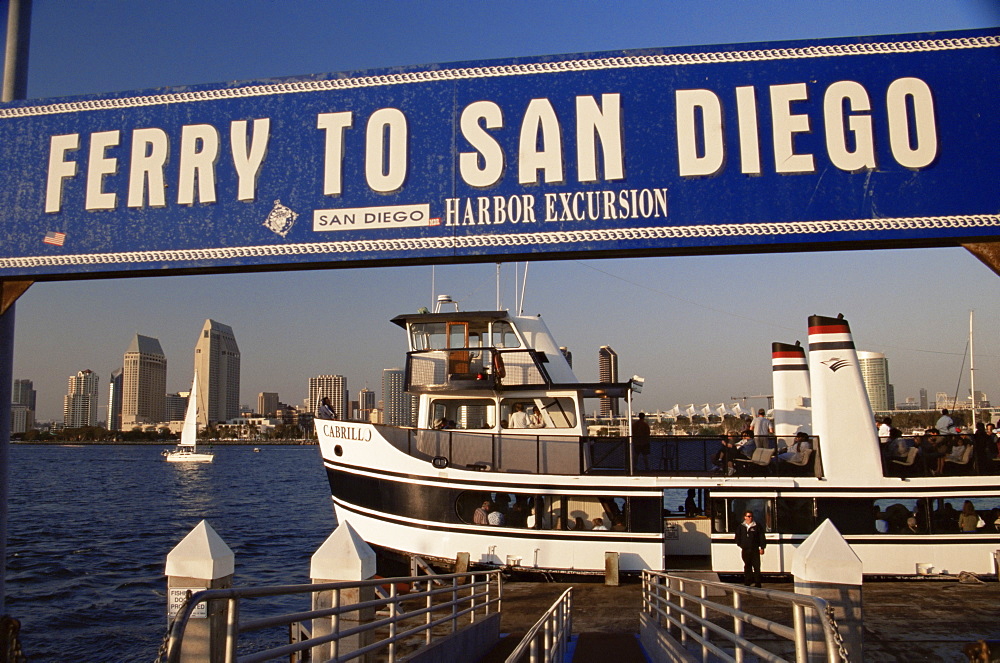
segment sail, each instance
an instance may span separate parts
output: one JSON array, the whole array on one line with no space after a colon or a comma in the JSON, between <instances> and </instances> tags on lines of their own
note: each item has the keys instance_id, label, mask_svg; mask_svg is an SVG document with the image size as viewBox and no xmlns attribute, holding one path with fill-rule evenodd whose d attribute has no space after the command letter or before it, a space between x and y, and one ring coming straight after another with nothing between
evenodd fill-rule
<instances>
[{"instance_id":1,"label":"sail","mask_svg":"<svg viewBox=\"0 0 1000 663\"><path fill-rule=\"evenodd\" d=\"M180 445L190 445L192 448L196 446L198 427L197 420L197 375L195 375L189 397L181 434Z\"/></svg>"}]
</instances>

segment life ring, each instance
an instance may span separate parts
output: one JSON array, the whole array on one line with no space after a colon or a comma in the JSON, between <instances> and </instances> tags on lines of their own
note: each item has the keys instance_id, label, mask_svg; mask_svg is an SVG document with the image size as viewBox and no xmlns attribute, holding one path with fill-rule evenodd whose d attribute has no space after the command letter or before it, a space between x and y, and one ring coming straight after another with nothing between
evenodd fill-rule
<instances>
[{"instance_id":1,"label":"life ring","mask_svg":"<svg viewBox=\"0 0 1000 663\"><path fill-rule=\"evenodd\" d=\"M494 351L492 355L492 364L493 372L495 377L501 379L505 378L505 369L503 360L499 352Z\"/></svg>"}]
</instances>

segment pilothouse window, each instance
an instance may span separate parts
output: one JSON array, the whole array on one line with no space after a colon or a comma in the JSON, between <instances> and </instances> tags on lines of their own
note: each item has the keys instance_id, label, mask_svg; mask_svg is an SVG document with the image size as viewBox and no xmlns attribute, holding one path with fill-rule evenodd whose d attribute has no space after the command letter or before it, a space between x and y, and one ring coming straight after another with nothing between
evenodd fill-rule
<instances>
[{"instance_id":1,"label":"pilothouse window","mask_svg":"<svg viewBox=\"0 0 1000 663\"><path fill-rule=\"evenodd\" d=\"M511 324L505 321L498 321L493 323L492 328L492 341L493 347L504 349L511 348L520 348L521 344L517 337Z\"/></svg>"},{"instance_id":2,"label":"pilothouse window","mask_svg":"<svg viewBox=\"0 0 1000 663\"><path fill-rule=\"evenodd\" d=\"M442 399L431 402L429 426L438 429L493 429L496 421L496 409L494 401L487 399Z\"/></svg>"},{"instance_id":3,"label":"pilothouse window","mask_svg":"<svg viewBox=\"0 0 1000 663\"><path fill-rule=\"evenodd\" d=\"M410 328L411 338L411 346L414 351L425 350L438 350L447 348L447 331L445 323L436 323L418 323L412 324Z\"/></svg>"}]
</instances>

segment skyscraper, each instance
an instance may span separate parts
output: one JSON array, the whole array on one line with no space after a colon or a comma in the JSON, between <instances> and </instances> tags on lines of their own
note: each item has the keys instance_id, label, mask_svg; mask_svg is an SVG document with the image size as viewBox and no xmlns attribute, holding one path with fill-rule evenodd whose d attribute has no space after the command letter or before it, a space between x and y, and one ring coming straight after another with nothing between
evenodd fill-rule
<instances>
[{"instance_id":1,"label":"skyscraper","mask_svg":"<svg viewBox=\"0 0 1000 663\"><path fill-rule=\"evenodd\" d=\"M572 353L567 346L560 346L559 349L569 364L570 368L572 368Z\"/></svg>"},{"instance_id":2,"label":"skyscraper","mask_svg":"<svg viewBox=\"0 0 1000 663\"><path fill-rule=\"evenodd\" d=\"M12 403L26 406L30 410L34 411L36 408L36 392L33 388L33 384L32 380L24 379L15 379L13 383L12 398Z\"/></svg>"},{"instance_id":3,"label":"skyscraper","mask_svg":"<svg viewBox=\"0 0 1000 663\"><path fill-rule=\"evenodd\" d=\"M383 423L392 426L405 426L412 425L411 404L409 396L405 391L405 370L400 368L383 369L382 380L383 410Z\"/></svg>"},{"instance_id":4,"label":"skyscraper","mask_svg":"<svg viewBox=\"0 0 1000 663\"><path fill-rule=\"evenodd\" d=\"M274 392L260 392L258 395L257 414L262 417L273 417L277 413L279 406L279 394Z\"/></svg>"},{"instance_id":5,"label":"skyscraper","mask_svg":"<svg viewBox=\"0 0 1000 663\"><path fill-rule=\"evenodd\" d=\"M112 372L109 384L108 417L107 430L122 430L123 381L123 368L119 368Z\"/></svg>"},{"instance_id":6,"label":"skyscraper","mask_svg":"<svg viewBox=\"0 0 1000 663\"><path fill-rule=\"evenodd\" d=\"M375 392L371 391L366 387L359 392L358 407L358 416L361 421L369 421L372 410L374 410L376 406Z\"/></svg>"},{"instance_id":7,"label":"skyscraper","mask_svg":"<svg viewBox=\"0 0 1000 663\"><path fill-rule=\"evenodd\" d=\"M603 383L614 383L618 381L618 354L609 346L602 346L599 351L599 381ZM602 397L600 401L600 417L619 417L619 400L616 398L606 397Z\"/></svg>"},{"instance_id":8,"label":"skyscraper","mask_svg":"<svg viewBox=\"0 0 1000 663\"><path fill-rule=\"evenodd\" d=\"M321 375L309 379L309 389L308 402L311 412L316 415L322 397L330 397L331 405L337 418L346 420L350 415L348 408L349 400L347 390L347 382L345 377L340 375Z\"/></svg>"},{"instance_id":9,"label":"skyscraper","mask_svg":"<svg viewBox=\"0 0 1000 663\"><path fill-rule=\"evenodd\" d=\"M873 411L886 411L892 409L889 394L888 361L884 354L874 352L858 351L857 356L864 385Z\"/></svg>"},{"instance_id":10,"label":"skyscraper","mask_svg":"<svg viewBox=\"0 0 1000 663\"><path fill-rule=\"evenodd\" d=\"M223 422L239 417L240 374L241 354L230 326L208 319L204 325L195 348L194 373L198 381L198 421L201 426L206 426L212 423Z\"/></svg>"},{"instance_id":11,"label":"skyscraper","mask_svg":"<svg viewBox=\"0 0 1000 663\"><path fill-rule=\"evenodd\" d=\"M167 361L158 339L136 334L125 353L122 380L121 429L128 430L146 424L153 424L165 421L165 406Z\"/></svg>"},{"instance_id":12,"label":"skyscraper","mask_svg":"<svg viewBox=\"0 0 1000 663\"><path fill-rule=\"evenodd\" d=\"M68 391L64 399L64 406L63 410L64 426L68 428L76 428L96 425L100 387L100 380L98 375L88 368L70 377L68 381Z\"/></svg>"}]
</instances>

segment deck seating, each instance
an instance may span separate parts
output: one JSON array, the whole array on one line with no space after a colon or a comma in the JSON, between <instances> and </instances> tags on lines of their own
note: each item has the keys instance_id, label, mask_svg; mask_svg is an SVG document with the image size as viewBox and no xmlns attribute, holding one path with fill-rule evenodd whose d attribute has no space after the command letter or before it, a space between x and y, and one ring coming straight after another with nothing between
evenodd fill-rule
<instances>
[{"instance_id":1,"label":"deck seating","mask_svg":"<svg viewBox=\"0 0 1000 663\"><path fill-rule=\"evenodd\" d=\"M949 457L945 459L944 470L944 474L958 474L970 472L973 468L972 460L973 458L973 444L967 444L960 458L956 460Z\"/></svg>"},{"instance_id":2,"label":"deck seating","mask_svg":"<svg viewBox=\"0 0 1000 663\"><path fill-rule=\"evenodd\" d=\"M736 467L741 470L745 469L751 471L763 469L765 472L769 469L771 460L774 453L774 449L768 448L756 448L753 453L751 458L747 459L743 458L735 458Z\"/></svg>"},{"instance_id":3,"label":"deck seating","mask_svg":"<svg viewBox=\"0 0 1000 663\"><path fill-rule=\"evenodd\" d=\"M900 472L900 477L909 471L912 471L919 452L918 447L912 447L908 451L906 457L902 459L892 459L890 469Z\"/></svg>"},{"instance_id":4,"label":"deck seating","mask_svg":"<svg viewBox=\"0 0 1000 663\"><path fill-rule=\"evenodd\" d=\"M810 474L812 469L813 449L806 449L800 453L798 458L793 460L781 461L779 466L789 471L790 474Z\"/></svg>"}]
</instances>

